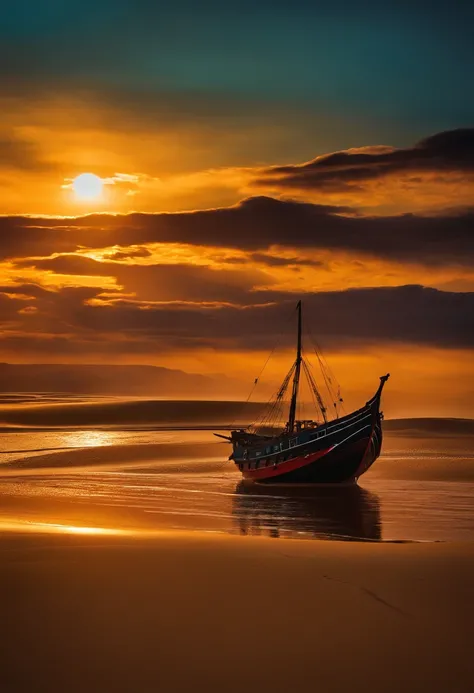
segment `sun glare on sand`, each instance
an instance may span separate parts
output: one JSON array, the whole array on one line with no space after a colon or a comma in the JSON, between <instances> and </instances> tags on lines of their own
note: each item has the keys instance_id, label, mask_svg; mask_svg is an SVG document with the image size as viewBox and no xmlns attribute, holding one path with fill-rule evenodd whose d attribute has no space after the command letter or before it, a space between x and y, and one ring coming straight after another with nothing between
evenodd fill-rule
<instances>
[{"instance_id":1,"label":"sun glare on sand","mask_svg":"<svg viewBox=\"0 0 474 693\"><path fill-rule=\"evenodd\" d=\"M23 520L12 518L0 519L0 529L10 531L28 531L38 533L57 533L98 536L101 535L121 535L134 534L131 530L115 528L92 527L88 526L72 525L62 523L30 520Z\"/></svg>"},{"instance_id":2,"label":"sun glare on sand","mask_svg":"<svg viewBox=\"0 0 474 693\"><path fill-rule=\"evenodd\" d=\"M72 185L75 195L78 199L85 200L95 200L100 198L102 194L103 182L101 178L94 174L90 173L83 173L74 178Z\"/></svg>"}]
</instances>

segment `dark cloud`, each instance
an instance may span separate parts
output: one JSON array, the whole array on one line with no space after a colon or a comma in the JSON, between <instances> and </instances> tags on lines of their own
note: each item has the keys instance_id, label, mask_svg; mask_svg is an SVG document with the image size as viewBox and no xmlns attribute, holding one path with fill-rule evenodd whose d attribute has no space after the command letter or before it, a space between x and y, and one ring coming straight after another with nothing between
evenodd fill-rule
<instances>
[{"instance_id":1,"label":"dark cloud","mask_svg":"<svg viewBox=\"0 0 474 693\"><path fill-rule=\"evenodd\" d=\"M319 157L303 165L294 165L270 167L264 170L256 181L256 185L266 187L270 185L285 190L290 189L331 191L357 188L364 182L396 174L409 174L458 172L474 174L474 127L442 132L422 140L412 148L368 147L356 150L341 151Z\"/></svg>"},{"instance_id":2,"label":"dark cloud","mask_svg":"<svg viewBox=\"0 0 474 693\"><path fill-rule=\"evenodd\" d=\"M25 307L25 303L19 298L15 296L0 292L0 324L4 329L8 324L9 322L17 318L18 311Z\"/></svg>"},{"instance_id":3,"label":"dark cloud","mask_svg":"<svg viewBox=\"0 0 474 693\"><path fill-rule=\"evenodd\" d=\"M12 296L27 296L32 299L43 298L50 296L54 296L55 292L33 283L22 283L24 284L8 286L8 285L0 286L0 294L8 294Z\"/></svg>"},{"instance_id":4,"label":"dark cloud","mask_svg":"<svg viewBox=\"0 0 474 693\"><path fill-rule=\"evenodd\" d=\"M55 218L33 218L17 216L0 216L0 259L9 259L17 257L23 257L49 255L55 252L72 252L80 248L80 226L74 227L74 221ZM68 221L70 225L66 225Z\"/></svg>"},{"instance_id":5,"label":"dark cloud","mask_svg":"<svg viewBox=\"0 0 474 693\"><path fill-rule=\"evenodd\" d=\"M47 300L47 296L53 299L59 299L58 295L34 284L23 284L19 286L0 286L0 325L5 329L23 324L19 316L32 314L32 308L36 308L37 300L40 299ZM54 311L57 311L55 306Z\"/></svg>"},{"instance_id":6,"label":"dark cloud","mask_svg":"<svg viewBox=\"0 0 474 693\"><path fill-rule=\"evenodd\" d=\"M416 286L390 288L358 289L339 292L325 292L306 295L304 301L306 318L313 327L317 325L317 338L330 347L349 348L359 343L402 342L450 347L474 347L474 293L448 293ZM135 329L149 330L154 336L175 342L196 340L214 345L227 344L237 348L271 348L282 328L283 321L293 308L296 300L288 293L255 292L256 305L243 308L230 306L212 307L203 310L197 305L149 307L145 312L124 301L114 306L118 313L108 312L111 329L118 329L120 324L129 324ZM104 310L100 322L107 325L107 310ZM89 318L87 311L83 315L87 325ZM292 335L288 334L288 345L292 344Z\"/></svg>"},{"instance_id":7,"label":"dark cloud","mask_svg":"<svg viewBox=\"0 0 474 693\"><path fill-rule=\"evenodd\" d=\"M259 253L257 252L250 255L250 259L256 262L276 267L279 266L289 266L294 265L303 266L326 267L326 263L318 260L295 257L282 257L268 253Z\"/></svg>"},{"instance_id":8,"label":"dark cloud","mask_svg":"<svg viewBox=\"0 0 474 693\"><path fill-rule=\"evenodd\" d=\"M18 266L36 268L42 270L53 271L59 274L90 276L101 276L105 277L114 275L114 269L120 267L119 263L100 262L88 257L74 254L64 254L55 257L40 259L30 259L16 262Z\"/></svg>"},{"instance_id":9,"label":"dark cloud","mask_svg":"<svg viewBox=\"0 0 474 693\"><path fill-rule=\"evenodd\" d=\"M13 348L29 353L46 344L57 353L71 354L104 353L151 353L176 349L271 349L279 338L281 346L292 346L294 339L288 320L295 307L296 297L288 293L256 292L256 304L246 306L184 302L167 302L159 304L112 296L103 299L103 303L89 302L90 298L100 297L98 289L67 289L55 292L47 292L31 304L39 310L33 314L17 314L13 332L4 332L0 339L0 348L7 350ZM404 344L474 349L474 293L451 293L415 286L391 288L357 289L344 291L307 294L304 299L304 323L311 325L319 342L326 348L342 350L383 343ZM8 301L13 301L13 309L18 309L20 302L1 294L0 308L7 313L0 318L12 322L12 311L8 307ZM19 287L19 291L28 292L28 287Z\"/></svg>"},{"instance_id":10,"label":"dark cloud","mask_svg":"<svg viewBox=\"0 0 474 693\"><path fill-rule=\"evenodd\" d=\"M272 285L274 281L270 274L254 269L214 269L209 267L189 264L170 264L132 265L113 262L99 262L87 257L70 254L34 261L28 260L19 263L23 266L35 267L40 270L49 270L57 273L84 276L95 276L114 277L119 285L124 287L125 291L137 294L142 301L184 301L189 300L243 303L253 302L252 295L248 292L256 285Z\"/></svg>"},{"instance_id":11,"label":"dark cloud","mask_svg":"<svg viewBox=\"0 0 474 693\"><path fill-rule=\"evenodd\" d=\"M340 250L404 262L472 265L474 258L474 210L470 209L430 216L408 214L380 217L355 216L345 207L308 204L262 197L248 199L233 207L181 213L110 215L105 214L66 219L14 217L0 217L0 258L47 256L53 253L71 253L81 247L98 248L118 245L122 247L158 242L240 248L254 252L265 251L276 245L297 249L302 248Z\"/></svg>"},{"instance_id":12,"label":"dark cloud","mask_svg":"<svg viewBox=\"0 0 474 693\"><path fill-rule=\"evenodd\" d=\"M106 255L107 260L120 260L137 258L150 257L152 254L147 248L143 247L141 248L117 249L117 250Z\"/></svg>"}]
</instances>

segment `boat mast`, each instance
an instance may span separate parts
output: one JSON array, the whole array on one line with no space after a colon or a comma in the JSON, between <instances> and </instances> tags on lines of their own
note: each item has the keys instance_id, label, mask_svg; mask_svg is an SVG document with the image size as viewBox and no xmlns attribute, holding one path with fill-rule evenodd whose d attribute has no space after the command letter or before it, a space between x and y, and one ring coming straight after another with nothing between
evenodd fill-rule
<instances>
[{"instance_id":1,"label":"boat mast","mask_svg":"<svg viewBox=\"0 0 474 693\"><path fill-rule=\"evenodd\" d=\"M289 413L288 426L288 433L294 433L297 400L299 385L302 356L302 324L301 301L298 301L297 305L298 321L297 357L296 357L291 400Z\"/></svg>"}]
</instances>

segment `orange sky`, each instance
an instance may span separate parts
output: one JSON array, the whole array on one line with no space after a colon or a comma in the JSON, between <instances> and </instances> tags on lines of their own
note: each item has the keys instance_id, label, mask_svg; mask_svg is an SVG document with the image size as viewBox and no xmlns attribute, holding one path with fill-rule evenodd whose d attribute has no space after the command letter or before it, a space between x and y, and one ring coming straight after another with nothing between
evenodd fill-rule
<instances>
[{"instance_id":1,"label":"orange sky","mask_svg":"<svg viewBox=\"0 0 474 693\"><path fill-rule=\"evenodd\" d=\"M151 363L198 372L221 372L250 384L272 345L277 319L272 316L268 335L255 333L257 305L265 317L301 298L309 297L308 317L352 407L371 394L382 372L393 372L386 396L390 415L474 415L472 317L474 270L468 236L457 236L472 224L469 207L474 191L474 172L453 158L445 142L408 143L403 150L369 139L344 152L342 166L328 144L338 138L340 124L321 117L324 132L302 115L279 109L276 119L237 117L216 122L163 114L155 121L85 95L46 95L28 100L11 94L0 99L8 152L0 163L1 214L0 265L0 359L15 362ZM103 179L103 193L97 200L79 200L70 186L74 177L88 171ZM289 200L312 203L319 216L302 233L299 207L290 207ZM96 212L122 214L134 211L172 214L137 220L132 217L74 218ZM358 310L364 327L338 325L332 313L348 295L340 320ZM411 285L439 290L431 294L416 294L417 306L403 304L401 287ZM370 301L382 301L368 317L355 289L372 289ZM245 198L264 195L282 201L281 215L266 202L238 205ZM274 364L282 376L291 357L288 342ZM321 291L328 297L323 314L311 306ZM430 231L429 219L443 220L441 230ZM162 317L166 308L166 321L156 328L152 316ZM394 313L393 330L386 314L386 304ZM451 214L459 220L459 230L452 231ZM235 315L243 332L234 333ZM287 165L282 174L271 167ZM437 312L443 315L437 331ZM196 210L210 210L201 217Z\"/></svg>"},{"instance_id":2,"label":"orange sky","mask_svg":"<svg viewBox=\"0 0 474 693\"><path fill-rule=\"evenodd\" d=\"M153 120L144 114L133 114L86 92L73 95L61 93L34 98L0 95L3 131L9 144L9 153L0 164L1 214L33 214L74 215L98 211L125 212L137 210L151 212L188 210L232 204L251 194L282 194L277 182L257 183L262 168L274 164L298 164L297 153L322 156L327 154L331 145L340 135L341 126L336 118L329 124L324 116L310 120L302 113L286 112L282 103L271 121L265 114L251 118L240 114L222 121L197 120L191 116L177 118L165 112ZM409 171L369 181L363 187L319 191L292 189L292 197L320 203L349 205L375 213L411 212L470 205L474 189L474 175L454 169L438 171ZM85 202L77 199L67 187L73 177L89 170L107 181L101 199ZM378 150L369 146L348 151ZM367 132L364 145L373 145Z\"/></svg>"}]
</instances>

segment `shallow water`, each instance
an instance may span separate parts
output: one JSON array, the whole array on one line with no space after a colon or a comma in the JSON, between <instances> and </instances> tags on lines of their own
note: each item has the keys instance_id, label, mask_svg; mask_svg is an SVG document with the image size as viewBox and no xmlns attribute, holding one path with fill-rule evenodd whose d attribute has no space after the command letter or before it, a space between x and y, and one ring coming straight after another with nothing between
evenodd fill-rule
<instances>
[{"instance_id":1,"label":"shallow water","mask_svg":"<svg viewBox=\"0 0 474 693\"><path fill-rule=\"evenodd\" d=\"M157 431L146 427L120 430L103 428L83 430L20 430L1 433L0 476L0 530L112 532L119 531L149 533L165 530L195 530L281 537L383 541L405 540L428 541L470 540L474 539L474 457L473 437L457 438L410 437L399 434L386 435L382 456L356 487L298 488L243 485L232 463L226 461L230 451L227 444L216 440L209 431L191 430Z\"/></svg>"}]
</instances>

